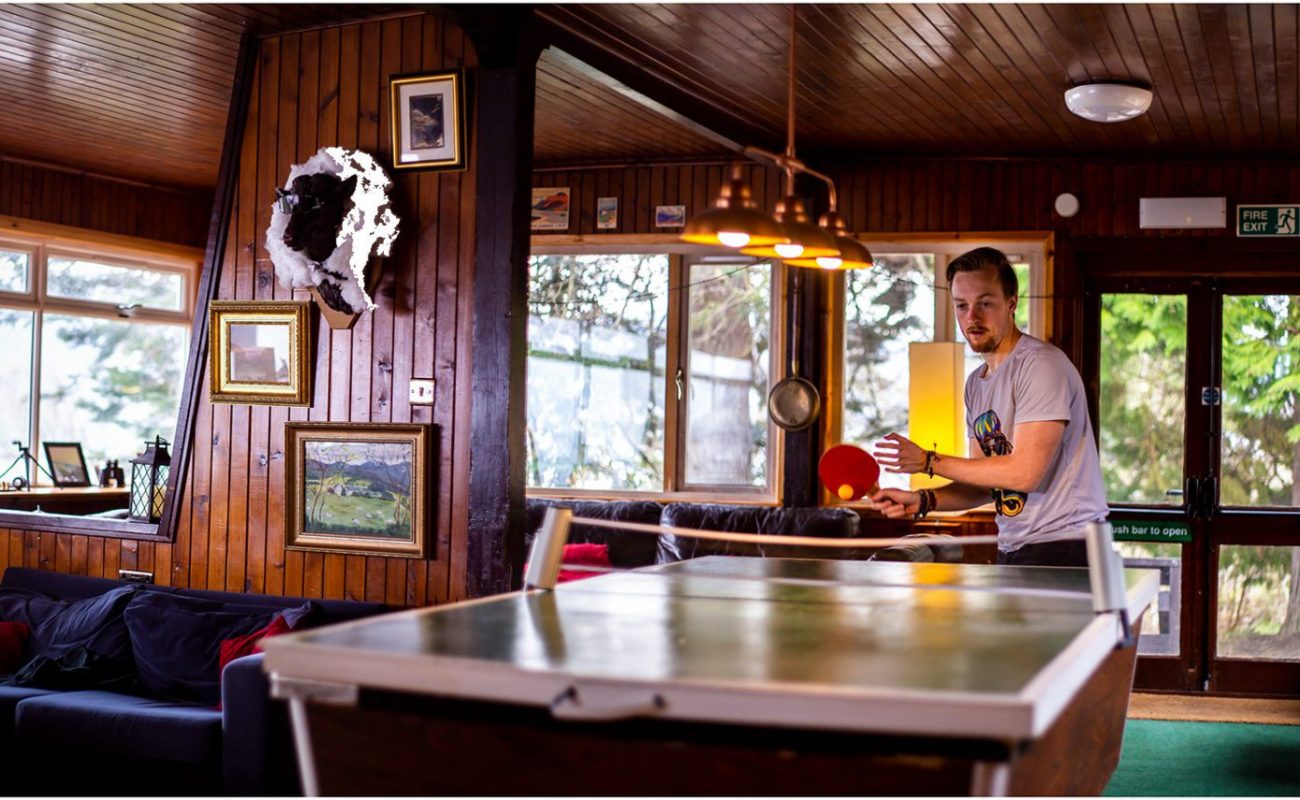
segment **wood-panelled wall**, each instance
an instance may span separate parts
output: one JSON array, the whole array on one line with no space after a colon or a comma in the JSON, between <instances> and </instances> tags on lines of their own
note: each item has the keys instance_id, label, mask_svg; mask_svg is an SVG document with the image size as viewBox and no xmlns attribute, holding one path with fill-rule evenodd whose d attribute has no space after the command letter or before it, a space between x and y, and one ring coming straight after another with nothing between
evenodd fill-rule
<instances>
[{"instance_id":1,"label":"wood-panelled wall","mask_svg":"<svg viewBox=\"0 0 1300 800\"><path fill-rule=\"evenodd\" d=\"M0 531L0 567L15 564L114 578L119 568L152 570L158 583L210 589L379 601L401 605L431 604L464 597L467 520L471 318L473 277L475 154L471 147L469 170L457 173L400 175L391 193L402 227L374 298L379 307L348 331L332 331L318 318L315 330L314 394L311 408L214 405L207 402L207 373L176 541L167 544L23 531ZM241 156L238 195L218 290L221 299L291 299L292 293L279 286L263 243L275 187L283 183L291 165L304 161L324 145L363 149L390 164L388 75L476 65L462 30L424 14L266 38L263 43ZM436 427L428 560L293 552L284 550L284 424L288 420L434 423ZM405 401L411 378L436 380L433 406L412 406Z\"/></svg>"},{"instance_id":2,"label":"wood-panelled wall","mask_svg":"<svg viewBox=\"0 0 1300 800\"><path fill-rule=\"evenodd\" d=\"M190 192L153 187L0 158L0 216L11 216L98 231L200 247L205 244L213 197L210 192Z\"/></svg>"},{"instance_id":3,"label":"wood-panelled wall","mask_svg":"<svg viewBox=\"0 0 1300 800\"><path fill-rule=\"evenodd\" d=\"M730 166L725 164L689 164L691 165L589 169L565 171L542 171L534 174L533 187L567 187L571 190L569 228L565 231L539 231L538 234L618 234L641 233L676 234L682 229L655 227L655 207L659 205L685 205L687 218L711 207L730 172ZM781 195L782 179L779 170L749 163L745 168L746 177L757 205L771 211ZM596 230L596 206L599 197L618 197L618 226L612 230Z\"/></svg>"},{"instance_id":4,"label":"wood-panelled wall","mask_svg":"<svg viewBox=\"0 0 1300 800\"><path fill-rule=\"evenodd\" d=\"M1233 236L1235 228L1175 232L1138 229L1138 201L1140 197L1226 196L1231 213L1237 203L1294 203L1300 201L1300 160L1279 162L1024 160L950 160L868 161L838 166L830 171L838 188L840 211L852 231L860 233L1053 230L1059 235L1082 237L1109 236ZM537 172L533 186L569 186L573 191L569 234L633 233L671 233L679 230L653 227L655 205L686 204L688 217L712 204L724 175L724 165L685 165ZM756 201L770 212L780 196L779 174L771 168L747 167ZM595 230L596 197L619 196L619 227L613 231ZM1074 218L1061 218L1052 211L1055 196L1068 191L1079 197L1081 210Z\"/></svg>"}]
</instances>

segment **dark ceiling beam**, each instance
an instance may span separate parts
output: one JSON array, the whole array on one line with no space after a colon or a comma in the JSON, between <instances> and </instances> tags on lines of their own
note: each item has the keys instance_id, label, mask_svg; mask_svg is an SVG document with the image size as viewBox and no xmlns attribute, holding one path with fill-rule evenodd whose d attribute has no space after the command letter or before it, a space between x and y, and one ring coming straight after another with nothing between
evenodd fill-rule
<instances>
[{"instance_id":1,"label":"dark ceiling beam","mask_svg":"<svg viewBox=\"0 0 1300 800\"><path fill-rule=\"evenodd\" d=\"M570 65L602 84L694 131L733 148L736 144L751 145L779 151L784 149L784 131L771 130L738 112L729 98L710 87L704 85L675 69L644 43L600 29L582 17L580 7L552 4L534 8L542 40L567 54Z\"/></svg>"},{"instance_id":2,"label":"dark ceiling beam","mask_svg":"<svg viewBox=\"0 0 1300 800\"><path fill-rule=\"evenodd\" d=\"M552 61L577 73L592 82L613 91L679 126L718 144L722 148L739 153L744 148L745 144L728 137L705 125L701 124L586 63L567 52L551 46L548 50L548 56Z\"/></svg>"}]
</instances>

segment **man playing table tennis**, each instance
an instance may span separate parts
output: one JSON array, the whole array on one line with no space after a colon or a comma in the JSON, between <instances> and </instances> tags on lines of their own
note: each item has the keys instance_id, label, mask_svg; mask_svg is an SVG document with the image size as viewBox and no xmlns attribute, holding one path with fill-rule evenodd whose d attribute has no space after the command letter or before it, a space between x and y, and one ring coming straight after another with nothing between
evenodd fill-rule
<instances>
[{"instance_id":1,"label":"man playing table tennis","mask_svg":"<svg viewBox=\"0 0 1300 800\"><path fill-rule=\"evenodd\" d=\"M892 473L925 473L950 479L953 483L933 491L879 490L870 497L886 517L922 516L932 510L964 510L987 503L991 492L997 511L999 564L1087 566L1086 547L1082 537L1086 523L1105 519L1108 507L1081 376L1060 349L1018 330L1014 320L1018 290L1016 273L1002 252L985 246L963 254L948 264L947 279L960 329L973 350L983 356L985 364L971 373L965 387L966 420L971 441L971 459L937 454L893 432L877 443L875 455L883 468Z\"/></svg>"}]
</instances>

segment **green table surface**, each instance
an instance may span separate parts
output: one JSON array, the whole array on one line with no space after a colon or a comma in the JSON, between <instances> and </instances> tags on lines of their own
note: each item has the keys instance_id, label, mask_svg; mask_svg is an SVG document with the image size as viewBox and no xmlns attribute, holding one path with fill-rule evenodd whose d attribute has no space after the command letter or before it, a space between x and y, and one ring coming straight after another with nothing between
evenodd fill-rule
<instances>
[{"instance_id":1,"label":"green table surface","mask_svg":"<svg viewBox=\"0 0 1300 800\"><path fill-rule=\"evenodd\" d=\"M1086 569L713 557L563 584L551 592L535 591L387 616L269 640L270 657L335 653L369 654L384 659L449 659L465 670L504 668L583 679L637 682L687 682L747 689L777 686L797 690L1016 695L1094 621ZM1151 571L1127 570L1131 604L1153 593Z\"/></svg>"}]
</instances>

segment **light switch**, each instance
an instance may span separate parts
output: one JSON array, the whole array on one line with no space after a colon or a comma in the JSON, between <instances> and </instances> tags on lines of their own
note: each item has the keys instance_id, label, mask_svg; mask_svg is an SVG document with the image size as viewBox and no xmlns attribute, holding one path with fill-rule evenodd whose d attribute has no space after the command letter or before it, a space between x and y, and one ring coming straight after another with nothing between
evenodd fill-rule
<instances>
[{"instance_id":1,"label":"light switch","mask_svg":"<svg viewBox=\"0 0 1300 800\"><path fill-rule=\"evenodd\" d=\"M434 401L434 391L435 381L430 379L414 379L410 380L409 399L410 404L431 405Z\"/></svg>"}]
</instances>

